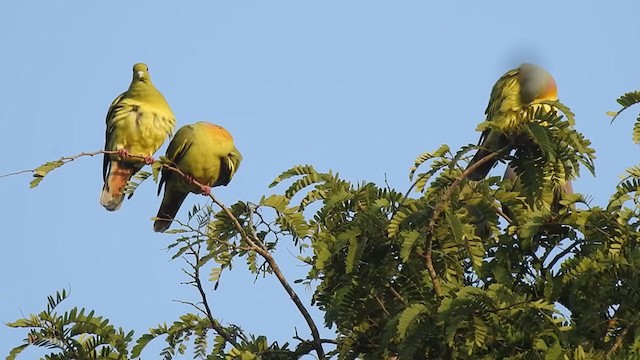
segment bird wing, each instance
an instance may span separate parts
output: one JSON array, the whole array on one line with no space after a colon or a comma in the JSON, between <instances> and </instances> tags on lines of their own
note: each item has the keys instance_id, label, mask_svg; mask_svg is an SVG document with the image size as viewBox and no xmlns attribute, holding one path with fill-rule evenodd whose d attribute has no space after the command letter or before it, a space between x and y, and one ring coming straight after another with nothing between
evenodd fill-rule
<instances>
[{"instance_id":1,"label":"bird wing","mask_svg":"<svg viewBox=\"0 0 640 360\"><path fill-rule=\"evenodd\" d=\"M114 115L117 109L120 105L119 103L126 94L126 92L124 92L116 97L110 106L107 113L106 118L105 146L104 149L106 150L110 150L109 144L113 141L114 124L115 122L113 121ZM103 181L106 181L107 175L109 171L110 157L108 154L104 154L103 161Z\"/></svg>"}]
</instances>

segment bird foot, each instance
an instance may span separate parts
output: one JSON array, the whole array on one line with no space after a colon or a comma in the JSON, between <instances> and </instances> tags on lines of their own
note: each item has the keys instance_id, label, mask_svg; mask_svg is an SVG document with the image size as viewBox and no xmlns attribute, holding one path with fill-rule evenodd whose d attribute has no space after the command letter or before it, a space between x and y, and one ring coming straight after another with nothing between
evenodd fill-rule
<instances>
[{"instance_id":1,"label":"bird foot","mask_svg":"<svg viewBox=\"0 0 640 360\"><path fill-rule=\"evenodd\" d=\"M130 155L130 153L125 149L119 149L117 152L118 156L123 160L129 157Z\"/></svg>"},{"instance_id":2,"label":"bird foot","mask_svg":"<svg viewBox=\"0 0 640 360\"><path fill-rule=\"evenodd\" d=\"M201 186L202 195L205 196L211 196L211 187L207 186Z\"/></svg>"},{"instance_id":3,"label":"bird foot","mask_svg":"<svg viewBox=\"0 0 640 360\"><path fill-rule=\"evenodd\" d=\"M155 161L155 159L151 156L147 156L143 158L145 159L144 160L145 164L150 165L152 165Z\"/></svg>"},{"instance_id":4,"label":"bird foot","mask_svg":"<svg viewBox=\"0 0 640 360\"><path fill-rule=\"evenodd\" d=\"M195 180L191 175L185 174L183 175L185 179L188 183L197 185Z\"/></svg>"}]
</instances>

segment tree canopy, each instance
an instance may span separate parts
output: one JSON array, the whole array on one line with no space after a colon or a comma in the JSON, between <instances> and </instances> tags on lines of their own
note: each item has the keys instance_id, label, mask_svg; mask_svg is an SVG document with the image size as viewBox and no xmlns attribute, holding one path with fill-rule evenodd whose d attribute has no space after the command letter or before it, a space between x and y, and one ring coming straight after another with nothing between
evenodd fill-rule
<instances>
[{"instance_id":1,"label":"tree canopy","mask_svg":"<svg viewBox=\"0 0 640 360\"><path fill-rule=\"evenodd\" d=\"M147 344L160 336L167 343L160 356L166 360L187 352L200 359L295 359L310 354L321 359L595 359L640 357L640 282L639 277L640 165L627 169L626 176L614 190L606 206L593 206L580 194L560 193L558 189L585 170L594 173L595 151L588 140L574 128L574 114L563 103L552 101L528 114L516 141L491 155L511 164L517 176L516 180L493 175L481 181L469 181L467 164L475 144L452 150L447 144L418 156L409 172L412 187L399 190L364 181L353 184L332 171L322 172L309 165L297 165L279 175L271 185L280 193L226 206L211 195L212 205L195 206L174 232L176 239L169 245L174 257L188 263L187 275L201 301L189 304L194 311L155 327L142 336L115 327L94 312L79 308L60 313L56 308L69 297L66 289L50 296L45 310L7 324L12 327L27 329L27 337L6 358L15 359L29 345L52 349L46 359L127 359L140 357ZM269 334L248 334L237 324L222 324L213 315L207 301L207 290L216 289L220 277L241 263L254 274L275 276L292 301L290 305L304 316L309 329L286 344L269 341ZM305 279L285 279L272 252L284 241L300 247L300 261L309 267ZM52 170L88 153L49 162L33 170L33 188ZM152 172L140 172L127 189L132 193L147 177L156 180L161 169L172 166L163 158L152 165ZM617 99L622 109L609 114L615 118L640 100L640 92L630 92ZM303 304L297 295L295 283L314 286L313 304ZM323 324L312 318L306 307L317 306L324 312ZM335 329L335 338L320 338L318 326ZM632 140L640 144L640 116L635 123ZM482 122L479 131L496 126L490 122Z\"/></svg>"}]
</instances>

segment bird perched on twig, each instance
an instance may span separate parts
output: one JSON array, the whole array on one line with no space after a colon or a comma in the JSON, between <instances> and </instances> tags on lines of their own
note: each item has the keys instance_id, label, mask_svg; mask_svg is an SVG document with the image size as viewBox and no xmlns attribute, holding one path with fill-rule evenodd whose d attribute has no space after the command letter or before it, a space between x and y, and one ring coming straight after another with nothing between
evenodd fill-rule
<instances>
[{"instance_id":1,"label":"bird perched on twig","mask_svg":"<svg viewBox=\"0 0 640 360\"><path fill-rule=\"evenodd\" d=\"M495 84L492 89L490 99L486 111L486 121L491 121L492 127L484 129L479 141L479 148L467 168L472 166L485 157L508 146L518 136L517 127L524 122L528 121L527 117L532 107L546 106L540 102L558 100L557 93L557 88L554 78L544 69L534 64L522 64L522 65L505 73ZM469 180L478 181L483 179L499 159L497 155L473 170L468 176Z\"/></svg>"},{"instance_id":2,"label":"bird perched on twig","mask_svg":"<svg viewBox=\"0 0 640 360\"><path fill-rule=\"evenodd\" d=\"M128 90L121 94L114 100L109 108L106 118L106 133L105 150L119 152L115 154L105 154L103 164L103 177L104 183L100 198L100 202L107 210L112 211L119 209L124 199L124 189L130 178L145 165L153 162L152 156L172 133L175 126L175 117L169 105L163 95L156 89L151 80L147 65L140 63L133 65L133 78Z\"/></svg>"},{"instance_id":3,"label":"bird perched on twig","mask_svg":"<svg viewBox=\"0 0 640 360\"><path fill-rule=\"evenodd\" d=\"M221 126L205 122L197 122L197 123L181 127L171 141L166 152L166 158L174 164L185 176L165 167L162 172L158 190L159 195L164 183L165 190L162 202L157 215L157 219L154 223L154 231L163 232L169 228L181 205L189 193L200 193L206 195L210 194L210 187L225 186L231 181L241 162L242 156L235 146L232 135ZM193 179L202 186L194 184Z\"/></svg>"}]
</instances>

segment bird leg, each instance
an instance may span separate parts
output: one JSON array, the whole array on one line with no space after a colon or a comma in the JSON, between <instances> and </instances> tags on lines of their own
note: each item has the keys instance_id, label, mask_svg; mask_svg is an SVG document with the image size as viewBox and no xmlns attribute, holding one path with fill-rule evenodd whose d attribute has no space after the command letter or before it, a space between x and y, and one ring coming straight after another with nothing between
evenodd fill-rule
<instances>
[{"instance_id":1,"label":"bird leg","mask_svg":"<svg viewBox=\"0 0 640 360\"><path fill-rule=\"evenodd\" d=\"M211 196L211 187L204 185L201 186L202 195L205 196Z\"/></svg>"},{"instance_id":2,"label":"bird leg","mask_svg":"<svg viewBox=\"0 0 640 360\"><path fill-rule=\"evenodd\" d=\"M206 185L203 185L197 182L191 175L187 174L183 174L184 177L186 181L199 187L200 187L201 193L204 196L210 196L211 194L211 187Z\"/></svg>"},{"instance_id":3,"label":"bird leg","mask_svg":"<svg viewBox=\"0 0 640 360\"><path fill-rule=\"evenodd\" d=\"M183 174L183 176L187 182L191 184L198 185L195 180L191 175L187 174Z\"/></svg>"},{"instance_id":4,"label":"bird leg","mask_svg":"<svg viewBox=\"0 0 640 360\"><path fill-rule=\"evenodd\" d=\"M118 156L123 160L127 159L130 155L128 151L128 150L124 149L119 149L117 152Z\"/></svg>"},{"instance_id":5,"label":"bird leg","mask_svg":"<svg viewBox=\"0 0 640 360\"><path fill-rule=\"evenodd\" d=\"M145 164L150 165L152 165L155 161L155 159L151 156L145 156L144 159Z\"/></svg>"}]
</instances>

